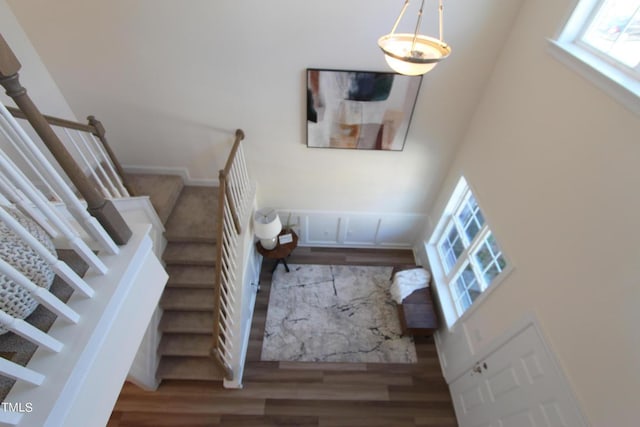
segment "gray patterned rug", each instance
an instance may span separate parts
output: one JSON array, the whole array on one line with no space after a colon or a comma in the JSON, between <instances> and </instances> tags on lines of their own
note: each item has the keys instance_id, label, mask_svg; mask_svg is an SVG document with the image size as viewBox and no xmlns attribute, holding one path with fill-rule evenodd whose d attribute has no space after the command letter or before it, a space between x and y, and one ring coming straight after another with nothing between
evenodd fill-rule
<instances>
[{"instance_id":1,"label":"gray patterned rug","mask_svg":"<svg viewBox=\"0 0 640 427\"><path fill-rule=\"evenodd\" d=\"M261 359L267 361L298 361L388 363L416 363L417 359L414 343L410 337L400 337L401 330L396 306L389 294L391 267L304 265L290 265L291 273L286 273L282 265L273 273Z\"/></svg>"}]
</instances>

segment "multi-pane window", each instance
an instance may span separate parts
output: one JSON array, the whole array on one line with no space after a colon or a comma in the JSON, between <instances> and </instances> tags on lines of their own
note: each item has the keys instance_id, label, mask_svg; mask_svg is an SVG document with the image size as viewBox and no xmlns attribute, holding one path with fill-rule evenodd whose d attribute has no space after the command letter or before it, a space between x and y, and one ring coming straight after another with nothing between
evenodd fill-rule
<instances>
[{"instance_id":1,"label":"multi-pane window","mask_svg":"<svg viewBox=\"0 0 640 427\"><path fill-rule=\"evenodd\" d=\"M453 207L442 217L439 229L443 230L435 242L438 257L458 316L462 315L473 303L495 280L507 267L507 262L493 234L486 223L485 218L474 196L464 180L460 180L464 186L463 190L454 192L454 199L448 205Z\"/></svg>"},{"instance_id":2,"label":"multi-pane window","mask_svg":"<svg viewBox=\"0 0 640 427\"><path fill-rule=\"evenodd\" d=\"M640 74L640 0L604 0L599 2L593 10L589 20L585 22L579 41L596 50L598 54L603 54L632 71L636 76Z\"/></svg>"},{"instance_id":3,"label":"multi-pane window","mask_svg":"<svg viewBox=\"0 0 640 427\"><path fill-rule=\"evenodd\" d=\"M633 111L640 112L638 100L640 99L640 0L579 0L573 12L556 39L551 42L552 54L604 90Z\"/></svg>"}]
</instances>

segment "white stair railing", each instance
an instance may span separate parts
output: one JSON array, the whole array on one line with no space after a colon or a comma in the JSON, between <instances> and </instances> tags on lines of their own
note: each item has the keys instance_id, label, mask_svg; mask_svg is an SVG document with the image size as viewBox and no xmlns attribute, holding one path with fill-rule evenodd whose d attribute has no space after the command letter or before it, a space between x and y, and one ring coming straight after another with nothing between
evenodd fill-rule
<instances>
[{"instance_id":1,"label":"white stair railing","mask_svg":"<svg viewBox=\"0 0 640 427\"><path fill-rule=\"evenodd\" d=\"M168 276L154 253L151 235L158 235L152 225L140 220L139 212L155 224L157 216L144 214L150 207L147 199L118 201L129 208L130 222L126 221L117 205L110 199L128 197L129 193L121 167L107 143L103 126L90 115L87 125L42 115L19 80L20 61L0 34L0 84L19 109L0 107L0 231L1 235L0 282L3 288L0 293L0 324L3 331L10 331L20 336L2 337L4 343L22 339L33 345L5 348L9 352L19 352L19 357L0 356L0 375L16 379L0 409L0 425L49 426L105 425L154 313ZM56 256L53 247L71 249L86 263L88 270L83 278ZM72 291L68 298L57 298L58 293L68 294L60 282L51 283L53 273L69 285ZM138 377L151 384L153 375L138 372ZM31 359L22 366L17 361L23 357ZM32 311L39 304L43 306L43 310ZM23 127L18 120L29 121ZM47 240L54 237L55 245ZM92 173L93 180L84 173Z\"/></svg>"},{"instance_id":2,"label":"white stair railing","mask_svg":"<svg viewBox=\"0 0 640 427\"><path fill-rule=\"evenodd\" d=\"M150 317L157 304L166 275L153 253L145 226L138 226L131 241L117 251L108 250L89 234L85 215L72 215L82 203L62 177L51 179L53 166L32 147L27 146L30 142L9 118L0 113L0 140L4 140L4 146L22 150L21 158L27 165L29 175L50 181L51 185L38 187L14 161L15 153L0 149L0 223L5 237L12 233L14 239L27 246L45 262L58 277L74 290L69 302L64 302L48 289L41 286L9 258L0 258L0 273L23 298L31 298L55 315L56 319L50 331L40 330L8 308L0 309L0 326L35 345L37 349L33 359L25 366L0 357L0 375L16 381L7 398L11 406L0 408L0 425L59 425L59 414L74 412L66 407L82 396L81 390L101 390L94 385L85 385L89 378L99 377L105 369L91 369L106 342L116 335L121 341L117 347L110 347L110 351L121 350L129 354L129 364L118 362L122 382L133 358L138 345L122 348L134 335L141 340ZM71 249L90 267L85 278L81 277L26 228L22 216L30 217L62 247ZM108 163L99 159L97 146L90 156L88 145L97 145L92 136L72 134L92 162L101 161L103 169L97 173L104 178L114 174ZM140 308L144 299L146 305L141 324L115 316L127 316L136 311L128 303ZM34 414L21 413L15 402L31 401L18 396L34 396ZM127 191L104 181L115 196L123 197ZM116 382L109 387L116 396L120 385ZM107 233L97 221L92 227L100 227L99 234ZM99 419L104 420L107 408L102 407ZM32 420L48 418L47 424ZM59 194L60 198L50 197L52 192ZM126 328L135 326L137 333ZM63 425L79 425L73 421ZM140 311L134 318L140 319Z\"/></svg>"},{"instance_id":3,"label":"white stair railing","mask_svg":"<svg viewBox=\"0 0 640 427\"><path fill-rule=\"evenodd\" d=\"M105 230L94 217L90 215L71 189L56 170L48 161L29 135L24 130L5 106L0 104L0 114L2 118L0 126L4 128L11 144L19 150L25 153L31 160L36 172L44 176L47 181L52 185L73 216L89 235L93 237L102 247L112 254L118 254L118 247Z\"/></svg>"},{"instance_id":4,"label":"white stair railing","mask_svg":"<svg viewBox=\"0 0 640 427\"><path fill-rule=\"evenodd\" d=\"M6 155L3 151L0 151L0 171L7 179L7 184L13 187L14 191L12 193L22 192L28 199L44 216L64 237L72 249L88 264L102 274L106 273L107 269L105 265L91 249L87 244L60 213L29 180L25 177L11 160ZM11 194L2 194L5 198L10 199Z\"/></svg>"},{"instance_id":5,"label":"white stair railing","mask_svg":"<svg viewBox=\"0 0 640 427\"><path fill-rule=\"evenodd\" d=\"M88 170L90 175L98 185L104 197L109 198L115 198L130 197L117 173L115 173L111 160L101 148L101 143L91 134L87 132L65 128L59 128L53 125L54 131L63 130L64 136L57 132L61 140L67 148L74 147L69 151L78 153L80 157L83 169Z\"/></svg>"},{"instance_id":6,"label":"white stair railing","mask_svg":"<svg viewBox=\"0 0 640 427\"><path fill-rule=\"evenodd\" d=\"M38 210L34 204L30 202L26 196L12 185L7 177L0 171L0 193L7 201L16 205L24 212L28 214L33 219L54 239L58 237L60 233L47 221L45 216Z\"/></svg>"},{"instance_id":7,"label":"white stair railing","mask_svg":"<svg viewBox=\"0 0 640 427\"><path fill-rule=\"evenodd\" d=\"M86 175L91 178L103 197L113 199L130 197L132 195L125 185L122 168L110 154L110 149L104 136L104 129L99 121L92 116L89 117L90 124L84 124L48 116L44 116L53 131ZM36 133L20 110L10 107L6 107L9 112L26 131L28 135L32 136ZM39 142L38 138L32 137L34 141Z\"/></svg>"},{"instance_id":8,"label":"white stair railing","mask_svg":"<svg viewBox=\"0 0 640 427\"><path fill-rule=\"evenodd\" d=\"M51 234L65 237L68 243L83 260L99 274L107 274L108 268L89 247L53 204L33 185L4 152L0 150L0 192L2 203L13 202L28 214L32 214ZM0 221L33 250L49 265L54 272L83 297L92 298L96 292L65 263L54 255L17 220L7 211L11 206L0 206ZM36 284L14 265L0 257L0 273L13 282L15 287L19 288L60 318L71 324L77 324L80 320L80 315L48 290ZM36 345L53 352L60 352L64 345L59 341L21 319L0 310L0 323L4 327ZM45 378L44 374L0 357L0 374L13 379L35 385L41 385ZM8 422L15 418L16 423L21 417L13 417L2 414L3 422ZM7 122L0 122L5 127Z\"/></svg>"},{"instance_id":9,"label":"white stair railing","mask_svg":"<svg viewBox=\"0 0 640 427\"><path fill-rule=\"evenodd\" d=\"M0 207L0 220L22 239L50 265L55 274L61 277L66 283L86 297L93 297L94 291L87 285L85 281L81 278L65 263L52 254L46 247L27 230L2 207Z\"/></svg>"},{"instance_id":10,"label":"white stair railing","mask_svg":"<svg viewBox=\"0 0 640 427\"><path fill-rule=\"evenodd\" d=\"M237 373L233 367L238 365L236 344L240 326L238 316L238 296L241 292L240 276L242 276L243 260L241 256L241 235L248 230L254 193L250 179L241 142L245 134L238 129L235 141L225 167L219 174L219 193L216 272L216 284L213 341L212 352L224 370L226 381L237 381Z\"/></svg>"}]
</instances>

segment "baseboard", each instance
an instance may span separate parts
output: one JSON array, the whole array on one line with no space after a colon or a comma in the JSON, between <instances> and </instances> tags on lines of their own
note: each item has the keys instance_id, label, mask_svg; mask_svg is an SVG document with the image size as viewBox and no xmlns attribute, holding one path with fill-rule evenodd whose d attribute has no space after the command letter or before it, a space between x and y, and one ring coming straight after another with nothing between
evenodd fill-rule
<instances>
[{"instance_id":1,"label":"baseboard","mask_svg":"<svg viewBox=\"0 0 640 427\"><path fill-rule=\"evenodd\" d=\"M182 177L183 183L189 186L213 186L215 187L219 186L219 181L216 179L192 178L187 168L179 167L148 166L137 165L122 165L126 173L141 174L152 174L175 175Z\"/></svg>"}]
</instances>

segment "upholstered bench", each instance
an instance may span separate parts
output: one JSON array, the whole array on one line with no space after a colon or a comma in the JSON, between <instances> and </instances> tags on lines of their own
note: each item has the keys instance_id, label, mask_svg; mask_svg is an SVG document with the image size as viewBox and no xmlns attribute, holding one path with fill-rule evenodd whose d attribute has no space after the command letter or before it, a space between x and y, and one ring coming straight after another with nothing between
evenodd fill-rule
<instances>
[{"instance_id":1,"label":"upholstered bench","mask_svg":"<svg viewBox=\"0 0 640 427\"><path fill-rule=\"evenodd\" d=\"M439 328L439 323L431 292L431 286L415 290L402 300L401 304L398 304L398 311L403 335L426 336L430 336ZM391 278L392 280L397 272L418 267L419 266L398 266L393 269Z\"/></svg>"}]
</instances>

